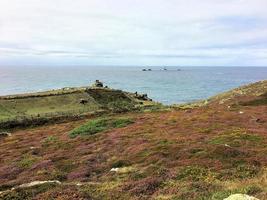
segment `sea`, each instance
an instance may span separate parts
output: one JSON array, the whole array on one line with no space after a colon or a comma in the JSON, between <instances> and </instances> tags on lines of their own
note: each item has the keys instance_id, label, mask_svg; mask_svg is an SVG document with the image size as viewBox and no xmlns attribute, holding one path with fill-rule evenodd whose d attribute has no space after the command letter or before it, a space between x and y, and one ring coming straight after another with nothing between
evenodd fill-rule
<instances>
[{"instance_id":1,"label":"sea","mask_svg":"<svg viewBox=\"0 0 267 200\"><path fill-rule=\"evenodd\" d=\"M85 66L76 66L22 67L6 67L0 66L0 95L7 95L43 91L66 87L70 87L89 86L97 80L101 81L110 88L119 89L132 92L144 93L154 100L167 105L192 102L206 98L242 85L252 83L258 81L267 79L267 67L158 67L112 66L103 66L99 67ZM141 69L149 69L150 67L151 71L144 71Z\"/></svg>"}]
</instances>

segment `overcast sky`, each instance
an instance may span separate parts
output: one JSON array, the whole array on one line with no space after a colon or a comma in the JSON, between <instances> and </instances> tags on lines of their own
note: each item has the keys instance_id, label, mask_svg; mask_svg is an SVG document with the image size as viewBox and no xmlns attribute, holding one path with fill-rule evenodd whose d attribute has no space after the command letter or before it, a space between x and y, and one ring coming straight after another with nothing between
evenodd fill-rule
<instances>
[{"instance_id":1,"label":"overcast sky","mask_svg":"<svg viewBox=\"0 0 267 200\"><path fill-rule=\"evenodd\" d=\"M0 0L0 65L128 65L167 65L234 66L267 66L267 0Z\"/></svg>"}]
</instances>

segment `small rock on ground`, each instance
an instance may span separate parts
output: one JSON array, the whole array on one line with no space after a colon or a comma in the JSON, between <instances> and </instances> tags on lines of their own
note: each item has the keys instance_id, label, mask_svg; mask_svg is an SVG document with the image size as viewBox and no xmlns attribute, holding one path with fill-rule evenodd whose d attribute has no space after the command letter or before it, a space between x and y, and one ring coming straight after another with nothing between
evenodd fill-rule
<instances>
[{"instance_id":1,"label":"small rock on ground","mask_svg":"<svg viewBox=\"0 0 267 200\"><path fill-rule=\"evenodd\" d=\"M11 135L11 133L5 132L0 132L0 137L10 137Z\"/></svg>"},{"instance_id":2,"label":"small rock on ground","mask_svg":"<svg viewBox=\"0 0 267 200\"><path fill-rule=\"evenodd\" d=\"M17 187L12 189L21 188L25 188L32 187L37 185L41 185L46 183L50 183L61 184L61 182L56 180L52 180L54 181L33 181L33 182L20 185Z\"/></svg>"},{"instance_id":3,"label":"small rock on ground","mask_svg":"<svg viewBox=\"0 0 267 200\"><path fill-rule=\"evenodd\" d=\"M260 200L256 198L245 194L234 194L230 196L229 197L224 199L225 200Z\"/></svg>"}]
</instances>

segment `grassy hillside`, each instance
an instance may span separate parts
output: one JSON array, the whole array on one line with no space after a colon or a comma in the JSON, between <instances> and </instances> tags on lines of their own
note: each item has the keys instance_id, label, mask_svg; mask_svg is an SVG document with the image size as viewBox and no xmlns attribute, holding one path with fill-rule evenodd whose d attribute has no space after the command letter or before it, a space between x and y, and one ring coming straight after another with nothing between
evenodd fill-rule
<instances>
[{"instance_id":1,"label":"grassy hillside","mask_svg":"<svg viewBox=\"0 0 267 200\"><path fill-rule=\"evenodd\" d=\"M119 112L133 110L142 104L143 105L146 101L139 100L134 94L128 93L118 90L103 88L92 88L69 88L38 93L20 95L6 96L0 97L0 121L17 121L20 119L27 119L46 118L50 117L51 118L59 116L67 116L80 115L86 113L93 113L99 111L112 111Z\"/></svg>"},{"instance_id":2,"label":"grassy hillside","mask_svg":"<svg viewBox=\"0 0 267 200\"><path fill-rule=\"evenodd\" d=\"M59 112L63 112L77 110L86 110L91 111L95 110L100 109L100 106L91 96L84 92L68 94L56 95L40 97L26 97L18 99L0 99L0 111L2 119L9 118L17 116L30 115L34 115L48 113ZM88 103L84 105L79 103L79 99L89 99Z\"/></svg>"},{"instance_id":3,"label":"grassy hillside","mask_svg":"<svg viewBox=\"0 0 267 200\"><path fill-rule=\"evenodd\" d=\"M253 84L251 84L237 88L233 90L220 94L213 97L208 100L210 104L211 103L219 104L240 105L246 103L253 105L253 102L255 102L255 105L266 105L267 93L267 81L261 81Z\"/></svg>"},{"instance_id":4,"label":"grassy hillside","mask_svg":"<svg viewBox=\"0 0 267 200\"><path fill-rule=\"evenodd\" d=\"M263 200L267 199L267 120L266 87L267 81L264 81L221 94L206 101L200 106L191 106L175 107L170 110L153 112L116 114L70 122L14 131L11 136L2 138L0 144L0 192L0 198L5 200L16 199L76 199L115 200L119 199L140 200L152 199L157 200L222 200L232 194L239 193L247 194ZM20 185L34 181L47 181L56 180L61 182L50 182L43 184L28 186ZM95 95L90 94L93 98L97 99Z\"/></svg>"}]
</instances>

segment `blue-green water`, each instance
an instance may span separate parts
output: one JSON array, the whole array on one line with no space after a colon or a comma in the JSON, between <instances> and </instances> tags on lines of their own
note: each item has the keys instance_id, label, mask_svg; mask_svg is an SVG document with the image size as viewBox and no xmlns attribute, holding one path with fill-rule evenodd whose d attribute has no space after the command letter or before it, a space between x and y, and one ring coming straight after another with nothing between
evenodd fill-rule
<instances>
[{"instance_id":1,"label":"blue-green water","mask_svg":"<svg viewBox=\"0 0 267 200\"><path fill-rule=\"evenodd\" d=\"M137 91L141 93L146 93L154 100L167 104L176 103L191 102L196 100L203 99L221 92L249 83L261 80L267 79L267 68L261 67L183 67L181 71L177 71L177 68L168 68L168 71L164 71L159 67L152 67L152 71L142 71L140 67L0 67L0 95L14 94L41 91L65 87L78 86L84 86L92 84L97 78L110 87L133 92Z\"/></svg>"}]
</instances>

